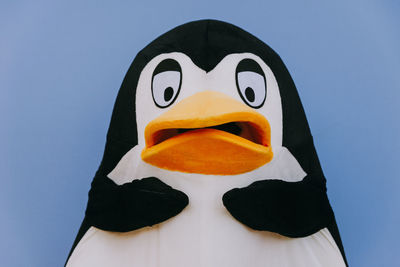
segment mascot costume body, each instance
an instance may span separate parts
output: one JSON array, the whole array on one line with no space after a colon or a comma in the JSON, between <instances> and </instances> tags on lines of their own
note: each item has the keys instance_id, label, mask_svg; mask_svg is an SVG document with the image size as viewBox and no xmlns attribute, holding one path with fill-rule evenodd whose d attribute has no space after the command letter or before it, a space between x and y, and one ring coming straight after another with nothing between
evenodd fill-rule
<instances>
[{"instance_id":1,"label":"mascot costume body","mask_svg":"<svg viewBox=\"0 0 400 267\"><path fill-rule=\"evenodd\" d=\"M124 267L259 267L272 266L281 267L346 266L343 249L333 213L326 195L326 182L320 166L306 118L294 84L285 66L277 54L260 40L241 29L221 21L203 20L182 25L159 37L138 53L125 77L115 103L103 159L92 183L85 217L66 264L67 267L109 266Z\"/></svg>"}]
</instances>

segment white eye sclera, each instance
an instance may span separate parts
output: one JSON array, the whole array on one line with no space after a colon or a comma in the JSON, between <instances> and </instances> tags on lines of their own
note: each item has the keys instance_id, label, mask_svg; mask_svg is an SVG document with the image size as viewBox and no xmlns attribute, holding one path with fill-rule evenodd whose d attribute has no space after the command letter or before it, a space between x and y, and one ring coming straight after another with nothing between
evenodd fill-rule
<instances>
[{"instance_id":1,"label":"white eye sclera","mask_svg":"<svg viewBox=\"0 0 400 267\"><path fill-rule=\"evenodd\" d=\"M256 61L252 59L246 58L239 62L236 68L236 82L238 91L240 96L244 102L248 105L253 108L260 108L264 103L266 98L267 92L265 75L261 67Z\"/></svg>"},{"instance_id":2,"label":"white eye sclera","mask_svg":"<svg viewBox=\"0 0 400 267\"><path fill-rule=\"evenodd\" d=\"M178 93L180 88L181 78L181 73L178 71L164 71L157 74L153 77L152 85L153 97L155 102L157 106L162 107L166 107L170 105L175 99Z\"/></svg>"},{"instance_id":3,"label":"white eye sclera","mask_svg":"<svg viewBox=\"0 0 400 267\"><path fill-rule=\"evenodd\" d=\"M152 83L151 87L153 99L156 105L160 108L165 108L169 106L174 102L178 95L180 90L182 79L182 73L181 68L179 64L176 60L169 58L170 59L165 59L159 63L153 72Z\"/></svg>"},{"instance_id":4,"label":"white eye sclera","mask_svg":"<svg viewBox=\"0 0 400 267\"><path fill-rule=\"evenodd\" d=\"M250 106L254 107L258 107L262 105L265 99L266 93L265 81L263 76L255 72L249 71L242 71L237 74L237 80L240 93L242 97Z\"/></svg>"}]
</instances>

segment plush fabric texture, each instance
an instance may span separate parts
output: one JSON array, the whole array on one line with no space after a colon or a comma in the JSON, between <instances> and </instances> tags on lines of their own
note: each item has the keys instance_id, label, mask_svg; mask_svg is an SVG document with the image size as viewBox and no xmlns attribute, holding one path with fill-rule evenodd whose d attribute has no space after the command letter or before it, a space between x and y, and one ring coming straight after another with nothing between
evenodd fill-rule
<instances>
[{"instance_id":1,"label":"plush fabric texture","mask_svg":"<svg viewBox=\"0 0 400 267\"><path fill-rule=\"evenodd\" d=\"M103 230L111 231L124 232L130 231L162 222L174 216L183 210L188 205L188 197L182 192L175 190L158 179L154 177L145 178L118 186L109 178L100 174L95 176L89 194L89 199L86 211L86 219L91 225Z\"/></svg>"},{"instance_id":2,"label":"plush fabric texture","mask_svg":"<svg viewBox=\"0 0 400 267\"><path fill-rule=\"evenodd\" d=\"M226 193L223 198L224 204L234 217L248 226L257 230L265 230L278 233L288 237L302 237L310 235L326 227L334 217L326 195L325 191L313 185L309 182L310 177L306 177L303 181L297 182L287 182L279 180L270 180L258 181L253 183L247 187L238 189L233 189Z\"/></svg>"},{"instance_id":3,"label":"plush fabric texture","mask_svg":"<svg viewBox=\"0 0 400 267\"><path fill-rule=\"evenodd\" d=\"M254 36L231 24L214 20L201 20L179 26L157 38L137 54L124 79L115 102L102 161L92 183L86 213L69 256L87 231L92 226L105 231L122 232L131 231L163 222L179 214L190 202L190 197L159 180L160 177L140 177L130 183L117 185L107 176L130 150L138 144L138 134L135 109L136 90L141 72L148 62L156 56L164 53L179 52L188 56L194 64L208 73L227 55L235 53L253 53L262 59L272 71L278 84L282 108L282 146L287 148L307 175L301 182L288 182L277 179L257 181L245 187L231 189L224 194L223 203L232 216L241 223L255 230L274 232L287 237L307 237L325 228L329 230L345 261L344 251L332 209L326 194L326 181L315 150L312 137L302 105L295 86L289 73L279 56L270 47Z\"/></svg>"}]
</instances>

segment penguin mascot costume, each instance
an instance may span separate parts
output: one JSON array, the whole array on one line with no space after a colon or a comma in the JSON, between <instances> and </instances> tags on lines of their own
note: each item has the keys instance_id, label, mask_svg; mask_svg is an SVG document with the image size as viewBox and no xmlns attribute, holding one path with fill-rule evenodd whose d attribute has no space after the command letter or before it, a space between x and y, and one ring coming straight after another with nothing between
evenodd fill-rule
<instances>
[{"instance_id":1,"label":"penguin mascot costume","mask_svg":"<svg viewBox=\"0 0 400 267\"><path fill-rule=\"evenodd\" d=\"M294 84L288 71L278 55L267 45L249 33L228 23L212 20L201 20L179 26L159 37L137 54L124 79L114 106L103 159L91 185L85 216L66 263L66 267L268 267L311 267L346 266L344 252L333 213L326 194L326 182L315 149L304 111Z\"/></svg>"}]
</instances>

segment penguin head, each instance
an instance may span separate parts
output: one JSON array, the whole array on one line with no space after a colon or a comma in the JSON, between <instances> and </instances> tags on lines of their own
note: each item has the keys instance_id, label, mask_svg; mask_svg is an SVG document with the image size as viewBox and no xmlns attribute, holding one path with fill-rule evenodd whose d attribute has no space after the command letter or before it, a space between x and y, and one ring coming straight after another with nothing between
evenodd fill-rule
<instances>
[{"instance_id":1,"label":"penguin head","mask_svg":"<svg viewBox=\"0 0 400 267\"><path fill-rule=\"evenodd\" d=\"M183 53L175 52L160 54L151 60L142 71L137 87L136 116L138 134L138 144L143 146L141 157L145 162L164 169L194 173L213 174L237 174L250 171L268 163L273 157L273 149L281 146L282 128L282 117L278 85L270 68L257 56L251 53L235 53L226 55L213 69L207 72L194 64L190 57Z\"/></svg>"},{"instance_id":2,"label":"penguin head","mask_svg":"<svg viewBox=\"0 0 400 267\"><path fill-rule=\"evenodd\" d=\"M162 35L138 53L124 79L116 101L107 138L107 144L101 167L105 172L110 172L127 152L134 147L140 152L140 160L158 168L173 171L204 174L231 175L246 173L267 165L282 147L287 148L305 171L310 171L310 152L314 150L311 136L305 115L294 84L285 66L277 54L267 45L252 35L237 27L224 22L212 20L201 20L182 25Z\"/></svg>"}]
</instances>

